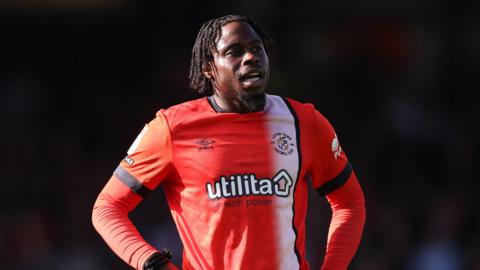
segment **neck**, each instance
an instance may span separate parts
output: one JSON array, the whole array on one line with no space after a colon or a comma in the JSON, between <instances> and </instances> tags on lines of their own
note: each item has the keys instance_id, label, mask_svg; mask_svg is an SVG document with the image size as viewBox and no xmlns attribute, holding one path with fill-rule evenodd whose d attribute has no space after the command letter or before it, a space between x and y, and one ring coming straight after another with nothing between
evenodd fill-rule
<instances>
[{"instance_id":1,"label":"neck","mask_svg":"<svg viewBox=\"0 0 480 270\"><path fill-rule=\"evenodd\" d=\"M250 113L254 112L263 111L265 104L266 97L264 93L256 95L250 96L228 97L223 96L216 91L213 96L213 100L216 104L221 110L221 112L246 113Z\"/></svg>"}]
</instances>

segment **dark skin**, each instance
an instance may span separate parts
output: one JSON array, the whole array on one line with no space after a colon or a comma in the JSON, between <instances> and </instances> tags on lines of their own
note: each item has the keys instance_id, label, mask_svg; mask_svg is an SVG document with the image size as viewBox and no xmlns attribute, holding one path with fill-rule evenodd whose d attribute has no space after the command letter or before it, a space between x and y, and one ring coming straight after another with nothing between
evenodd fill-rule
<instances>
[{"instance_id":1,"label":"dark skin","mask_svg":"<svg viewBox=\"0 0 480 270\"><path fill-rule=\"evenodd\" d=\"M211 80L214 90L214 99L224 112L243 113L249 113L263 110L265 102L265 96L264 92L269 76L269 66L268 57L261 39L252 27L248 24L244 22L232 22L223 26L221 30L221 35L216 44L216 50L212 51L213 59L204 69L205 76Z\"/></svg>"}]
</instances>

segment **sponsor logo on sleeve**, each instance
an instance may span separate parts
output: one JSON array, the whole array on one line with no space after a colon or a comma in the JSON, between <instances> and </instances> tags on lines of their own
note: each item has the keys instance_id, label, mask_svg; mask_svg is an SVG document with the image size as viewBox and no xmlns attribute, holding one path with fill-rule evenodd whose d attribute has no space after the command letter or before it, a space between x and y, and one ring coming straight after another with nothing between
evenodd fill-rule
<instances>
[{"instance_id":1,"label":"sponsor logo on sleeve","mask_svg":"<svg viewBox=\"0 0 480 270\"><path fill-rule=\"evenodd\" d=\"M332 151L335 159L336 159L341 155L342 149L339 143L339 141L337 136L335 133L335 136L333 140L332 139L331 150Z\"/></svg>"},{"instance_id":2,"label":"sponsor logo on sleeve","mask_svg":"<svg viewBox=\"0 0 480 270\"><path fill-rule=\"evenodd\" d=\"M125 162L130 166L132 166L134 164L134 160L128 156L127 155L124 159Z\"/></svg>"}]
</instances>

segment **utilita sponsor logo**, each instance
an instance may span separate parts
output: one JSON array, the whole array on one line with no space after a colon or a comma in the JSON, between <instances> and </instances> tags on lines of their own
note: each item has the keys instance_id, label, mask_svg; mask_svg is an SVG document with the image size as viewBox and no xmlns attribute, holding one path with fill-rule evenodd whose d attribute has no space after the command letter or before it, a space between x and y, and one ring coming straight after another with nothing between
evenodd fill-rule
<instances>
[{"instance_id":1,"label":"utilita sponsor logo","mask_svg":"<svg viewBox=\"0 0 480 270\"><path fill-rule=\"evenodd\" d=\"M215 199L236 197L253 195L256 196L262 196L275 195L281 197L288 197L293 183L292 177L284 170L280 170L272 179L264 178L259 179L255 174L243 174L227 176L221 176L220 179L213 183L207 183L206 186L208 197L211 199Z\"/></svg>"}]
</instances>

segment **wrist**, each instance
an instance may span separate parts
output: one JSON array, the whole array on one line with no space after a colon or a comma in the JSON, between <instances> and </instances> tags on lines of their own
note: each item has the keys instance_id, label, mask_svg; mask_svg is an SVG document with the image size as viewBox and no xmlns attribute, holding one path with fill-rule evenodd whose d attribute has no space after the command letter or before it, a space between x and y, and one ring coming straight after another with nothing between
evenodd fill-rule
<instances>
[{"instance_id":1,"label":"wrist","mask_svg":"<svg viewBox=\"0 0 480 270\"><path fill-rule=\"evenodd\" d=\"M171 252L165 249L163 249L159 251L154 253L149 257L147 259L144 264L143 269L144 270L159 270L170 262L170 260L172 257Z\"/></svg>"}]
</instances>

